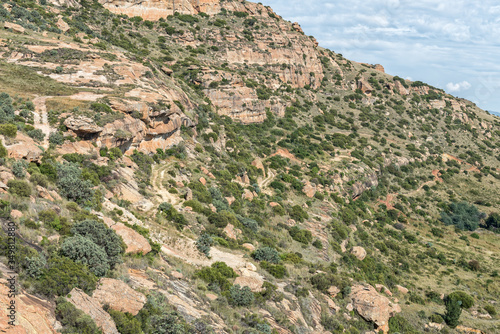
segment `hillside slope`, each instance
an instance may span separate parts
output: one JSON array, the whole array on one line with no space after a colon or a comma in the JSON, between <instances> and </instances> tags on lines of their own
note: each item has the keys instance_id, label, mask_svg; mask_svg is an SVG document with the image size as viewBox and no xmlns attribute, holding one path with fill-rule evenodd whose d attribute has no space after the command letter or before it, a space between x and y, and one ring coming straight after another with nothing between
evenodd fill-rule
<instances>
[{"instance_id":1,"label":"hillside slope","mask_svg":"<svg viewBox=\"0 0 500 334\"><path fill-rule=\"evenodd\" d=\"M299 24L285 21L269 7L245 1L1 1L0 14L0 165L2 262L7 263L9 222L16 222L18 247L14 255L20 291L18 326L34 333L70 332L139 333L315 333L422 332L493 333L500 330L498 314L500 201L500 119L472 104L419 81L413 82L385 73L382 65L358 64L319 46L315 39L304 34ZM8 269L0 265L4 284ZM460 313L459 322L449 312Z\"/></svg>"}]
</instances>

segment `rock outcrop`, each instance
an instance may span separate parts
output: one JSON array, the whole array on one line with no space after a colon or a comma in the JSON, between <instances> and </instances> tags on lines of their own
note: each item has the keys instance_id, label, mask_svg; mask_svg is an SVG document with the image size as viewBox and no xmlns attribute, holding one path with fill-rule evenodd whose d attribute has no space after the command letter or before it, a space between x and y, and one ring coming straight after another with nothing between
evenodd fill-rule
<instances>
[{"instance_id":1,"label":"rock outcrop","mask_svg":"<svg viewBox=\"0 0 500 334\"><path fill-rule=\"evenodd\" d=\"M137 315L148 299L143 294L132 289L124 282L119 280L107 278L103 278L99 281L97 289L94 292L92 297L99 302L101 306L108 305L112 309L123 312L127 312L133 315Z\"/></svg>"},{"instance_id":2,"label":"rock outcrop","mask_svg":"<svg viewBox=\"0 0 500 334\"><path fill-rule=\"evenodd\" d=\"M104 334L119 334L119 333L113 320L107 312L103 310L99 301L94 298L89 296L83 291L75 287L70 293L66 299L71 303L78 309L79 309L92 318L98 327L102 330Z\"/></svg>"},{"instance_id":3,"label":"rock outcrop","mask_svg":"<svg viewBox=\"0 0 500 334\"><path fill-rule=\"evenodd\" d=\"M95 134L103 131L103 129L95 124L93 120L87 117L83 116L70 116L64 121L64 125L70 130L74 132L79 135L84 135Z\"/></svg>"},{"instance_id":4,"label":"rock outcrop","mask_svg":"<svg viewBox=\"0 0 500 334\"><path fill-rule=\"evenodd\" d=\"M10 302L9 296L9 290L6 279L0 279L0 305L3 305L0 308L0 332L3 333L19 334L24 333L51 334L55 334L56 320L53 311L53 305L46 301L28 294L20 293L16 298L16 321L17 319L16 326L10 326L7 322L9 310L7 308Z\"/></svg>"},{"instance_id":5,"label":"rock outcrop","mask_svg":"<svg viewBox=\"0 0 500 334\"><path fill-rule=\"evenodd\" d=\"M135 16L139 16L146 20L157 20L172 15L176 12L184 14L197 14L201 12L209 14L214 14L220 12L220 0L177 0L177 1L161 0L99 0L99 2L112 12L116 14L124 14L131 17Z\"/></svg>"},{"instance_id":6,"label":"rock outcrop","mask_svg":"<svg viewBox=\"0 0 500 334\"><path fill-rule=\"evenodd\" d=\"M361 261L366 257L367 253L365 249L362 247L356 246L351 250L351 254L353 254L357 259Z\"/></svg>"},{"instance_id":7,"label":"rock outcrop","mask_svg":"<svg viewBox=\"0 0 500 334\"><path fill-rule=\"evenodd\" d=\"M354 285L351 289L350 297L354 308L365 320L373 322L377 327L378 330L382 330L384 333L388 333L389 327L388 322L390 317L394 316L397 313L401 312L401 309L398 304L393 303L386 297L379 294L373 286L369 285Z\"/></svg>"}]
</instances>

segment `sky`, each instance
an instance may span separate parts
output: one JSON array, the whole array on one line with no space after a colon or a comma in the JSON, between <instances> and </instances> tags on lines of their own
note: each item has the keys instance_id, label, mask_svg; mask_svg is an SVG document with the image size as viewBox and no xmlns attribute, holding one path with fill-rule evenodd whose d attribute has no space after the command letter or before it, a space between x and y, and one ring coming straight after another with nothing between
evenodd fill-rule
<instances>
[{"instance_id":1,"label":"sky","mask_svg":"<svg viewBox=\"0 0 500 334\"><path fill-rule=\"evenodd\" d=\"M496 0L469 1L457 0L348 0L259 0L265 5L271 6L277 14L290 21L299 23L306 34L315 36L321 46L341 54L348 59L360 62L383 65L388 74L395 75L415 81L419 80L444 90L449 94L470 100L483 109L500 112L500 2Z\"/></svg>"}]
</instances>

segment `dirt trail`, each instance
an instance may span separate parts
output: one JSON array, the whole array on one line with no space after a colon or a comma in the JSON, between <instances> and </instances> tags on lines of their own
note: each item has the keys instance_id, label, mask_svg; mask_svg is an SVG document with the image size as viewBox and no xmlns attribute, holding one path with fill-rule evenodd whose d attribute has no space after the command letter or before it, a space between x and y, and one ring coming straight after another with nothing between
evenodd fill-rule
<instances>
[{"instance_id":1,"label":"dirt trail","mask_svg":"<svg viewBox=\"0 0 500 334\"><path fill-rule=\"evenodd\" d=\"M180 199L177 194L173 194L169 192L163 185L163 181L165 178L165 174L168 169L175 163L170 161L170 163L159 165L154 165L153 168L151 182L155 191L156 197L161 202L166 202L171 204L176 208L180 206Z\"/></svg>"},{"instance_id":2,"label":"dirt trail","mask_svg":"<svg viewBox=\"0 0 500 334\"><path fill-rule=\"evenodd\" d=\"M44 96L40 97L36 97L33 101L35 107L34 118L34 127L41 130L45 135L43 142L43 146L46 150L49 146L49 138L50 134L55 131L51 127L48 121L48 116L46 104L46 100L54 97L51 96Z\"/></svg>"}]
</instances>

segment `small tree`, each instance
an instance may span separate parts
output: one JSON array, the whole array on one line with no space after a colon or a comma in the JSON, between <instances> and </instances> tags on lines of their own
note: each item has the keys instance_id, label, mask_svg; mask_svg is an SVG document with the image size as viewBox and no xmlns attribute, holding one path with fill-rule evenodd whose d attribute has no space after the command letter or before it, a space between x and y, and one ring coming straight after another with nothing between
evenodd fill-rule
<instances>
[{"instance_id":1,"label":"small tree","mask_svg":"<svg viewBox=\"0 0 500 334\"><path fill-rule=\"evenodd\" d=\"M237 306L248 306L252 304L254 300L255 297L250 288L246 286L242 288L238 284L233 286L229 289L229 300L232 305Z\"/></svg>"},{"instance_id":2,"label":"small tree","mask_svg":"<svg viewBox=\"0 0 500 334\"><path fill-rule=\"evenodd\" d=\"M76 262L88 265L89 269L97 276L104 276L110 268L107 255L103 249L90 240L80 235L76 235L76 236L68 238L64 241L61 247L61 251L62 255L66 256Z\"/></svg>"},{"instance_id":3,"label":"small tree","mask_svg":"<svg viewBox=\"0 0 500 334\"><path fill-rule=\"evenodd\" d=\"M449 295L445 300L446 312L444 318L444 319L448 326L452 328L454 328L458 326L459 322L460 321L458 321L462 311L462 301L455 299L453 296Z\"/></svg>"},{"instance_id":4,"label":"small tree","mask_svg":"<svg viewBox=\"0 0 500 334\"><path fill-rule=\"evenodd\" d=\"M214 242L212 238L209 234L205 233L204 233L197 239L196 244L197 250L204 254L209 258L210 258L210 250L213 243Z\"/></svg>"},{"instance_id":5,"label":"small tree","mask_svg":"<svg viewBox=\"0 0 500 334\"><path fill-rule=\"evenodd\" d=\"M273 248L269 247L263 247L258 249L252 254L252 255L255 260L260 261L265 261L276 264L280 262L281 259L279 255L278 251Z\"/></svg>"},{"instance_id":6,"label":"small tree","mask_svg":"<svg viewBox=\"0 0 500 334\"><path fill-rule=\"evenodd\" d=\"M480 219L482 215L479 211L476 206L473 205L466 202L461 202L457 203L450 203L448 210L441 212L441 221L446 225L454 225L460 229L473 231L478 228Z\"/></svg>"}]
</instances>

